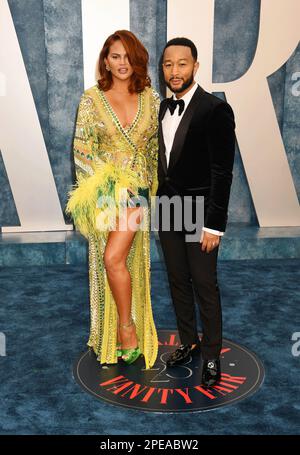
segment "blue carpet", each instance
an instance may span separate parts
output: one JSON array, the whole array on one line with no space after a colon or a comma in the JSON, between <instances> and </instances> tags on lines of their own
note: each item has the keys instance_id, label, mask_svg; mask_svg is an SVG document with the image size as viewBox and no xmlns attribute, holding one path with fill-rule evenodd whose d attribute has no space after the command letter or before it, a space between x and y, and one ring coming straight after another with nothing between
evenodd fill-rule
<instances>
[{"instance_id":1,"label":"blue carpet","mask_svg":"<svg viewBox=\"0 0 300 455\"><path fill-rule=\"evenodd\" d=\"M77 385L72 376L72 367L74 360L85 348L89 326L88 285L87 269L85 265L77 266L66 265L56 266L0 267L0 331L6 335L6 356L0 357L1 390L0 397L0 434L155 434L175 435L186 434L299 434L300 424L300 406L298 397L300 381L299 372L300 358L292 355L292 333L300 331L299 311L300 289L300 259L273 260L220 261L218 274L222 297L224 337L245 346L258 355L265 365L266 377L261 389L251 397L226 407L207 412L193 414L165 415L151 414L114 406L96 399L86 393ZM156 323L159 328L176 328L164 269L158 264L154 264L152 274L153 308Z\"/></svg>"}]
</instances>

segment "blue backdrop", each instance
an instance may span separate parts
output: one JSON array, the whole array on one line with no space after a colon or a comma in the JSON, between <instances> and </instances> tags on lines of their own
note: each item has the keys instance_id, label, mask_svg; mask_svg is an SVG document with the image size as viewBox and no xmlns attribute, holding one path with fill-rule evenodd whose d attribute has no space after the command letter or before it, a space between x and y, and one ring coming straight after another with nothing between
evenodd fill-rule
<instances>
[{"instance_id":1,"label":"blue backdrop","mask_svg":"<svg viewBox=\"0 0 300 455\"><path fill-rule=\"evenodd\" d=\"M67 192L74 176L72 166L72 141L76 111L80 96L83 91L83 66L81 4L79 0L14 0L8 0L38 113L62 208L66 205ZM251 64L256 48L258 33L260 4L260 0L215 0L215 7L213 78L214 82L230 81L243 75ZM300 190L300 141L298 125L300 110L299 98L292 95L292 74L299 70L299 57L300 45L284 66L268 78L269 83L292 174L298 194ZM167 7L167 0L130 0L130 28L143 41L150 54L150 73L154 86L158 89L157 63L166 39ZM229 211L229 222L250 225L257 225L256 215L240 155L237 148L234 169L234 174ZM0 152L0 183L2 190L2 199L0 207L0 226L14 226L20 224L2 158Z\"/></svg>"}]
</instances>

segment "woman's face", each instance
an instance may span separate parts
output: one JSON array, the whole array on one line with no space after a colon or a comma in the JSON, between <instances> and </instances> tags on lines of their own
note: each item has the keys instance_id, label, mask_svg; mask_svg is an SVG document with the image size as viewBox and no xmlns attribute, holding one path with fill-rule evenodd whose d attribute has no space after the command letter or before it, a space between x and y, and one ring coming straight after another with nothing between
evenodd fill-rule
<instances>
[{"instance_id":1,"label":"woman's face","mask_svg":"<svg viewBox=\"0 0 300 455\"><path fill-rule=\"evenodd\" d=\"M108 55L104 60L107 67L109 67L113 77L122 80L126 80L130 78L133 73L133 69L129 62L127 54L125 49L121 41L117 39L110 47Z\"/></svg>"}]
</instances>

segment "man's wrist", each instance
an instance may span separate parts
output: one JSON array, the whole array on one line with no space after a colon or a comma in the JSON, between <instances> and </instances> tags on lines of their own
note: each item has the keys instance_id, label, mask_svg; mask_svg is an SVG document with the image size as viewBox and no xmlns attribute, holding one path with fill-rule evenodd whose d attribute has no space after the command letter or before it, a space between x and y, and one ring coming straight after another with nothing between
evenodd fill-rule
<instances>
[{"instance_id":1,"label":"man's wrist","mask_svg":"<svg viewBox=\"0 0 300 455\"><path fill-rule=\"evenodd\" d=\"M222 236L224 235L224 232L220 231L205 227L202 228L204 232L205 231L211 233L215 235Z\"/></svg>"}]
</instances>

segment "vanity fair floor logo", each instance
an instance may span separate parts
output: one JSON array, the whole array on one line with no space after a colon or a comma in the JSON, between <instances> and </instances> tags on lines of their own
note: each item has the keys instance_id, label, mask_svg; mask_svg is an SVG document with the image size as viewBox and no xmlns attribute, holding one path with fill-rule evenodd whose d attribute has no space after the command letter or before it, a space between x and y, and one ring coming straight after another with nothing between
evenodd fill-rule
<instances>
[{"instance_id":1,"label":"vanity fair floor logo","mask_svg":"<svg viewBox=\"0 0 300 455\"><path fill-rule=\"evenodd\" d=\"M97 360L93 351L89 350L81 355L74 364L73 375L82 388L96 397L116 405L153 412L188 412L209 410L230 404L247 397L258 390L264 380L264 369L261 362L254 353L224 338L221 356L221 365L222 375L221 380L217 385L210 388L204 388L201 383L202 360L201 356L190 358L183 364L174 368L166 368L166 359L180 344L177 331L171 330L158 330L159 350L156 362L151 370L144 370L144 360L142 356L131 365L126 365L121 358L117 364L109 365L101 365Z\"/></svg>"}]
</instances>

